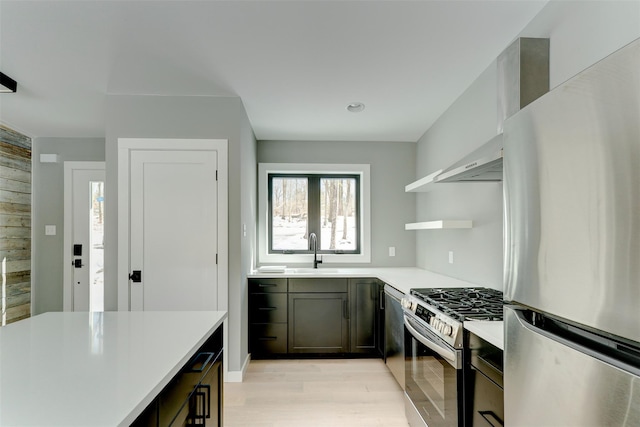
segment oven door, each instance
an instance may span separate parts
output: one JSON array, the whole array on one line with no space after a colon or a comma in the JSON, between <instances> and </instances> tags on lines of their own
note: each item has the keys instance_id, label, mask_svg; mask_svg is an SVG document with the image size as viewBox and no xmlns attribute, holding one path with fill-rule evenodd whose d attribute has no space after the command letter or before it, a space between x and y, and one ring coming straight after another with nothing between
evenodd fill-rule
<instances>
[{"instance_id":1,"label":"oven door","mask_svg":"<svg viewBox=\"0 0 640 427\"><path fill-rule=\"evenodd\" d=\"M405 374L406 382L405 396L407 417L412 427L434 427L438 426L455 427L463 425L462 404L462 350L455 350L413 319L405 315L404 322L405 326L406 368Z\"/></svg>"}]
</instances>

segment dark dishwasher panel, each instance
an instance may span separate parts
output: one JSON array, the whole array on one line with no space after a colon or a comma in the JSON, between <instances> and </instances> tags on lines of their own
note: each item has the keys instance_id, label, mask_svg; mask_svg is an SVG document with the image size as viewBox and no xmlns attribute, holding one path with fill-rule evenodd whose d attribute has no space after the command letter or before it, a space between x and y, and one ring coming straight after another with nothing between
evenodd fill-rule
<instances>
[{"instance_id":1,"label":"dark dishwasher panel","mask_svg":"<svg viewBox=\"0 0 640 427\"><path fill-rule=\"evenodd\" d=\"M469 333L469 366L466 371L467 377L465 383L469 410L467 414L471 422L466 424L476 427L493 427L504 426L504 402L503 379L503 351L497 347L472 333Z\"/></svg>"},{"instance_id":2,"label":"dark dishwasher panel","mask_svg":"<svg viewBox=\"0 0 640 427\"><path fill-rule=\"evenodd\" d=\"M385 323L385 348L384 355L386 365L402 389L405 390L405 348L404 339L405 335L404 328L404 317L401 305L401 300L405 295L389 285L385 285L384 289L385 297Z\"/></svg>"}]
</instances>

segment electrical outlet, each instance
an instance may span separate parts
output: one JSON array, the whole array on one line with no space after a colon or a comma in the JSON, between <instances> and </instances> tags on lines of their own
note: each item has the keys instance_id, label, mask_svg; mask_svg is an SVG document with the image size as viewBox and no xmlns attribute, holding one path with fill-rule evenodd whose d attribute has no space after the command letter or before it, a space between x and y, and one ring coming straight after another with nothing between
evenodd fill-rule
<instances>
[{"instance_id":1,"label":"electrical outlet","mask_svg":"<svg viewBox=\"0 0 640 427\"><path fill-rule=\"evenodd\" d=\"M454 262L454 255L453 251L449 251L448 256L450 265L451 264L455 263Z\"/></svg>"},{"instance_id":2,"label":"electrical outlet","mask_svg":"<svg viewBox=\"0 0 640 427\"><path fill-rule=\"evenodd\" d=\"M395 247L389 247L389 255L390 257L394 257L396 255L395 251Z\"/></svg>"}]
</instances>

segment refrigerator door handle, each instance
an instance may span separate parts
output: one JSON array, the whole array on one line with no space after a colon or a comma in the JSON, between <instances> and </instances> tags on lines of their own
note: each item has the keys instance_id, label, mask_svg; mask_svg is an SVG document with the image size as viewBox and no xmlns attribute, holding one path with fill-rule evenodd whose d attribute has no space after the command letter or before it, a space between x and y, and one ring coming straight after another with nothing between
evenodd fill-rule
<instances>
[{"instance_id":1,"label":"refrigerator door handle","mask_svg":"<svg viewBox=\"0 0 640 427\"><path fill-rule=\"evenodd\" d=\"M524 310L517 307L505 306L505 311L509 310L514 311L515 317L521 326L536 334L540 335L574 350L594 358L636 376L640 376L640 368L634 366L624 361L603 353L593 348L585 346L579 343L534 325L524 316Z\"/></svg>"}]
</instances>

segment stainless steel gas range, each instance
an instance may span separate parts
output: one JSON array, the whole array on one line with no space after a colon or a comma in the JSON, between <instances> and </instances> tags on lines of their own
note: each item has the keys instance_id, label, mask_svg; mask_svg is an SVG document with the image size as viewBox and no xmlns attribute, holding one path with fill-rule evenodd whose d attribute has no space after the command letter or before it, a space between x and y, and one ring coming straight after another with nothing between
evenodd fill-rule
<instances>
[{"instance_id":1,"label":"stainless steel gas range","mask_svg":"<svg viewBox=\"0 0 640 427\"><path fill-rule=\"evenodd\" d=\"M407 417L412 427L465 426L465 389L464 332L462 323L466 320L503 320L503 293L493 289L475 287L473 288L442 288L414 289L402 301L405 328L406 384L405 392Z\"/></svg>"}]
</instances>

